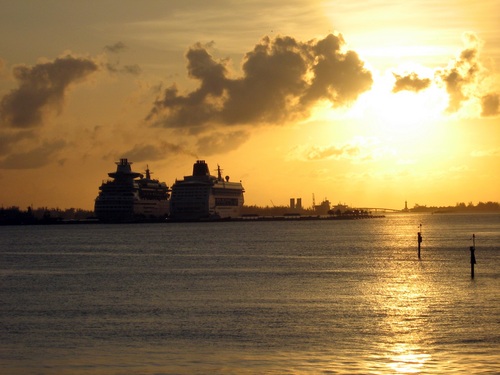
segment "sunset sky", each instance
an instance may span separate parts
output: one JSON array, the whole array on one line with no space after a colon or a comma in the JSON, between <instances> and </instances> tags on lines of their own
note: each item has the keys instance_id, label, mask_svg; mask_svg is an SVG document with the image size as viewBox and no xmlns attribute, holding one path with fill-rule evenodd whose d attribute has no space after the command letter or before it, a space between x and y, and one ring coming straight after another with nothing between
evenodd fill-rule
<instances>
[{"instance_id":1,"label":"sunset sky","mask_svg":"<svg viewBox=\"0 0 500 375\"><path fill-rule=\"evenodd\" d=\"M126 156L141 173L149 166L155 177L171 186L175 180L191 173L194 160L205 159L214 173L218 163L231 180L242 180L247 205L287 205L291 197L302 198L303 206L311 206L313 193L317 204L325 198L359 207L403 208L406 199L409 205L454 205L458 202L500 201L500 0L435 0L241 1L162 0L32 1L0 0L0 207L21 206L93 209L99 186L116 167L116 160Z\"/></svg>"}]
</instances>

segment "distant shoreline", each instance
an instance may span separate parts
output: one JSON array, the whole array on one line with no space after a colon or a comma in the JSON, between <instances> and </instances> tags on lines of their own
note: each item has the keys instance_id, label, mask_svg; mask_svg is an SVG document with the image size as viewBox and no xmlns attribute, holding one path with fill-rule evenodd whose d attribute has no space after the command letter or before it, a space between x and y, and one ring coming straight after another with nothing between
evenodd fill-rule
<instances>
[{"instance_id":1,"label":"distant shoreline","mask_svg":"<svg viewBox=\"0 0 500 375\"><path fill-rule=\"evenodd\" d=\"M385 217L386 212L374 210L370 211L359 209L349 209L343 212L330 210L321 212L315 212L311 209L293 210L286 206L261 207L255 206L244 206L240 217L220 220L202 219L195 222L205 222L228 221L236 222L261 221L297 221L320 220L353 220ZM21 210L17 207L4 208L0 207L0 226L11 225L48 225L71 224L101 224L92 211L72 208L64 210L58 209L40 208L34 209L30 207L26 210ZM500 204L496 202L480 202L476 205L460 203L455 206L441 207L433 206L429 207L418 205L406 210L394 211L388 214L461 214L500 213ZM151 220L144 218L139 218L132 223L150 223L154 222L165 223L176 222L167 218Z\"/></svg>"},{"instance_id":2,"label":"distant shoreline","mask_svg":"<svg viewBox=\"0 0 500 375\"><path fill-rule=\"evenodd\" d=\"M208 223L231 222L257 222L280 221L302 221L349 220L364 220L369 219L384 218L385 215L344 216L323 216L319 215L315 216L285 216L246 216L222 219L204 219L189 221L179 221L166 219L162 221L155 220L151 221L145 220L141 220L125 222L102 222L97 219L63 220L42 220L20 221L11 221L13 222L0 221L0 226L4 226L51 225L77 225L98 224L102 225L109 224L166 224L189 223Z\"/></svg>"}]
</instances>

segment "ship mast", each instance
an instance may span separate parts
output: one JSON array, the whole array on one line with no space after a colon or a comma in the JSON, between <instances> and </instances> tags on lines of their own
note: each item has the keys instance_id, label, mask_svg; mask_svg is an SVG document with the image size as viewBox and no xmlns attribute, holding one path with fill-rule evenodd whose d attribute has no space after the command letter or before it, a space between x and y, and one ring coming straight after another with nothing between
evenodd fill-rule
<instances>
[{"instance_id":1,"label":"ship mast","mask_svg":"<svg viewBox=\"0 0 500 375\"><path fill-rule=\"evenodd\" d=\"M220 181L222 181L222 171L219 164L217 165L218 179Z\"/></svg>"}]
</instances>

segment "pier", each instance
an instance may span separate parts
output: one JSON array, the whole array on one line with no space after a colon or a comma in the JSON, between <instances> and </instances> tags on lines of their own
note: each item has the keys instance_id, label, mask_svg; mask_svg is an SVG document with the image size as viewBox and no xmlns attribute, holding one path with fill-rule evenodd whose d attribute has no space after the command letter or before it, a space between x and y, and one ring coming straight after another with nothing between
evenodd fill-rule
<instances>
[{"instance_id":1,"label":"pier","mask_svg":"<svg viewBox=\"0 0 500 375\"><path fill-rule=\"evenodd\" d=\"M401 212L405 212L405 211L401 209L385 208L356 208L356 210L361 210L378 213L392 213Z\"/></svg>"}]
</instances>

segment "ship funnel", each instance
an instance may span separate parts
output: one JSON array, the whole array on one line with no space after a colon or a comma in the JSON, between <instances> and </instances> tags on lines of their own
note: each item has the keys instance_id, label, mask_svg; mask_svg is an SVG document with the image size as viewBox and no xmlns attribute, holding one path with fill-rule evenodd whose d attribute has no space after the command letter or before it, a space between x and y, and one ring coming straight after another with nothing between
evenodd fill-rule
<instances>
[{"instance_id":1,"label":"ship funnel","mask_svg":"<svg viewBox=\"0 0 500 375\"><path fill-rule=\"evenodd\" d=\"M117 172L126 173L131 173L131 166L132 162L129 162L127 158L121 158L119 162L115 163L117 164Z\"/></svg>"},{"instance_id":2,"label":"ship funnel","mask_svg":"<svg viewBox=\"0 0 500 375\"><path fill-rule=\"evenodd\" d=\"M195 164L193 166L193 176L210 176L208 166L204 160L197 160Z\"/></svg>"}]
</instances>

